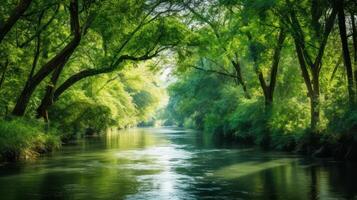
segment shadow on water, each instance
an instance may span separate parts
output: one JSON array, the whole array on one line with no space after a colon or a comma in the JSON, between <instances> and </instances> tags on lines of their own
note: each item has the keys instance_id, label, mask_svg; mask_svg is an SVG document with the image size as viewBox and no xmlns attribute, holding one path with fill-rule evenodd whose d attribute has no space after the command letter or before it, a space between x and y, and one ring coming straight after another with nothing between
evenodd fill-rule
<instances>
[{"instance_id":1,"label":"shadow on water","mask_svg":"<svg viewBox=\"0 0 357 200\"><path fill-rule=\"evenodd\" d=\"M265 152L252 148L239 146L221 141L212 139L201 133L183 129L173 128L146 128L121 131L109 130L105 137L93 138L79 141L77 145L66 146L60 151L37 161L0 165L0 200L13 199L166 199L282 199L357 199L357 165L352 163L341 163L329 161L313 161L293 155L275 152Z\"/></svg>"}]
</instances>

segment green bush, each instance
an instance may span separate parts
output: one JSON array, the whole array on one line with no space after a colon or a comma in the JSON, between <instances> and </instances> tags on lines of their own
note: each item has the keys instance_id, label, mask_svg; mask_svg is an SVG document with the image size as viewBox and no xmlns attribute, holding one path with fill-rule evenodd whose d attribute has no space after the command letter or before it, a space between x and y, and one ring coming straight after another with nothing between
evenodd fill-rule
<instances>
[{"instance_id":1,"label":"green bush","mask_svg":"<svg viewBox=\"0 0 357 200\"><path fill-rule=\"evenodd\" d=\"M340 133L347 134L351 135L356 134L357 126L357 108L353 108L351 109L346 109L338 114L336 113L333 117L328 126L329 132L331 132L333 134Z\"/></svg>"},{"instance_id":2,"label":"green bush","mask_svg":"<svg viewBox=\"0 0 357 200\"><path fill-rule=\"evenodd\" d=\"M302 142L306 138L305 134L310 131L308 129L310 121L309 112L309 108L307 104L302 104L299 99L293 98L289 99L285 99L278 102L276 104L269 119L268 125L270 129L271 133L271 146L276 149L283 150L293 150L297 144Z\"/></svg>"},{"instance_id":3,"label":"green bush","mask_svg":"<svg viewBox=\"0 0 357 200\"><path fill-rule=\"evenodd\" d=\"M41 127L38 122L34 122L26 121L20 118L7 121L5 120L0 120L0 156L3 160L7 160L12 161L22 159L32 159L40 155L41 153L48 152L60 147L61 144L59 136L52 132L46 133L44 131L44 127Z\"/></svg>"},{"instance_id":4,"label":"green bush","mask_svg":"<svg viewBox=\"0 0 357 200\"><path fill-rule=\"evenodd\" d=\"M328 123L327 132L328 134L323 137L321 142L323 145L331 147L332 152L333 156L339 159L343 158L356 161L357 159L357 108L352 108L346 106L346 108L344 111L336 112L329 124Z\"/></svg>"},{"instance_id":5,"label":"green bush","mask_svg":"<svg viewBox=\"0 0 357 200\"><path fill-rule=\"evenodd\" d=\"M268 142L266 137L268 133L267 130L267 120L266 116L264 112L264 108L260 101L252 99L253 100L245 100L241 102L233 113L230 117L229 121L229 125L232 130L234 130L234 134L239 141L248 142L264 145Z\"/></svg>"},{"instance_id":6,"label":"green bush","mask_svg":"<svg viewBox=\"0 0 357 200\"><path fill-rule=\"evenodd\" d=\"M62 137L63 141L75 138L79 135L87 134L89 135L101 133L101 132L106 130L110 126L115 123L111 117L110 109L103 105L98 105L94 103L85 101L77 101L67 105L58 105L53 107L50 111L50 115L53 116L51 122L51 126L56 126L59 131L60 129L63 133Z\"/></svg>"}]
</instances>

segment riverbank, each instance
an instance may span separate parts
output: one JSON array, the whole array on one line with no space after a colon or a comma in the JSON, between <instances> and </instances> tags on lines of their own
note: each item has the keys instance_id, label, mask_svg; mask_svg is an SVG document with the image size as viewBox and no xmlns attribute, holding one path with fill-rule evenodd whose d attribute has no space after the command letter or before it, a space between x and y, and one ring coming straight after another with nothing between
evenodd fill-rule
<instances>
[{"instance_id":1,"label":"riverbank","mask_svg":"<svg viewBox=\"0 0 357 200\"><path fill-rule=\"evenodd\" d=\"M309 129L305 129L304 131L293 133L285 133L282 131L277 131L276 129L273 131L263 124L260 124L260 127L254 126L254 128L246 129L246 132L242 131L223 132L222 130L211 133L222 140L229 141L233 143L257 146L259 146L267 150L274 150L286 152L290 152L301 155L317 158L328 158L340 161L357 161L357 124L354 118L345 117L345 118L335 121L335 123L327 128L318 132L314 132ZM355 112L350 114L355 115Z\"/></svg>"},{"instance_id":2,"label":"riverbank","mask_svg":"<svg viewBox=\"0 0 357 200\"><path fill-rule=\"evenodd\" d=\"M239 144L260 146L268 150L275 150L289 152L319 158L331 158L336 160L357 161L357 114L352 110L337 118L324 129L316 133L308 129L293 132L289 132L269 126L268 120L261 117L254 118L250 120L247 119L238 121L233 129L222 129L229 126L220 124L205 125L206 129L202 130L204 134L217 136L222 141ZM58 126L52 123L50 128L43 122L39 120L24 118L13 118L6 120L0 120L0 160L7 161L13 161L31 159L35 159L42 154L44 154L60 148L62 143L86 135L91 135L104 131L98 128L88 128L90 123L83 124L79 123L70 123L66 124L62 123ZM72 134L81 132L81 135ZM218 138L210 138L214 140Z\"/></svg>"},{"instance_id":3,"label":"riverbank","mask_svg":"<svg viewBox=\"0 0 357 200\"><path fill-rule=\"evenodd\" d=\"M173 99L168 107L170 122L186 128L191 128L203 131L207 134L213 134L226 140L244 144L257 145L267 149L293 152L309 156L318 157L329 157L339 160L357 160L357 108L346 106L332 104L328 107L324 107L319 124L313 129L311 125L307 110L302 109L306 105L295 102L287 102L274 105L270 111L264 110L264 103L258 100L236 101L237 97L233 95L229 97L224 96L215 101L203 101L209 102L210 106L201 106L181 103L191 101L188 97L178 100ZM178 91L174 96L181 95Z\"/></svg>"},{"instance_id":4,"label":"riverbank","mask_svg":"<svg viewBox=\"0 0 357 200\"><path fill-rule=\"evenodd\" d=\"M275 150L283 152L291 152L302 155L317 158L328 158L336 160L357 161L357 144L355 140L355 129L351 129L349 132L340 133L337 138L336 135L323 133L316 134L309 132L303 133L300 137L285 135L272 135L267 131L263 138L257 138L252 135L244 137L240 137L239 135L229 134L224 135L216 133L211 140L217 140L236 145L259 146L266 150ZM46 124L36 121L32 121L18 119L14 120L0 120L0 161L8 161L12 162L22 160L35 159L42 154L50 153L54 150L61 148L62 141L68 141L68 133L66 136L59 134L59 131L55 129L46 130Z\"/></svg>"},{"instance_id":5,"label":"riverbank","mask_svg":"<svg viewBox=\"0 0 357 200\"><path fill-rule=\"evenodd\" d=\"M254 148L211 139L208 135L184 129L170 128L136 128L125 130L113 131L101 137L84 140L80 140L77 145L64 145L60 151L55 151L52 156L45 156L33 162L8 163L0 166L0 196L2 200L29 199L75 199L82 200L89 199L162 200L171 199L175 200L184 199L194 200L199 199L252 199L256 200L275 199L290 199L294 200L317 199L354 199L357 194L357 182L356 165L348 162L337 162L326 159L313 159L284 152L264 151Z\"/></svg>"},{"instance_id":6,"label":"riverbank","mask_svg":"<svg viewBox=\"0 0 357 200\"><path fill-rule=\"evenodd\" d=\"M50 153L61 148L62 144L76 142L78 139L86 137L96 137L101 135L109 128L108 124L100 124L100 116L96 118L87 116L88 120L77 120L76 118L73 120L51 121L50 123L46 123L41 119L35 119L23 117L17 117L9 116L0 120L0 161L9 162L14 162L24 160L34 160L44 154Z\"/></svg>"},{"instance_id":7,"label":"riverbank","mask_svg":"<svg viewBox=\"0 0 357 200\"><path fill-rule=\"evenodd\" d=\"M233 143L254 146L258 146L268 151L273 151L290 152L298 155L302 155L314 158L327 158L332 159L338 161L357 161L357 142L355 141L354 134L342 134L338 137L334 137L330 135L323 135L323 133L318 134L310 133L306 133L300 138L273 138L268 135L264 137L265 143L263 144L259 144L255 143L256 138L240 138L233 135L229 136L225 136L221 139ZM283 142L278 144L272 142L273 139L276 140L278 139Z\"/></svg>"},{"instance_id":8,"label":"riverbank","mask_svg":"<svg viewBox=\"0 0 357 200\"><path fill-rule=\"evenodd\" d=\"M41 154L47 153L59 148L60 148L61 144L61 136L54 130L45 130L45 124L35 121L25 120L21 118L9 120L0 120L0 160L7 161L14 161L31 159L35 159Z\"/></svg>"}]
</instances>

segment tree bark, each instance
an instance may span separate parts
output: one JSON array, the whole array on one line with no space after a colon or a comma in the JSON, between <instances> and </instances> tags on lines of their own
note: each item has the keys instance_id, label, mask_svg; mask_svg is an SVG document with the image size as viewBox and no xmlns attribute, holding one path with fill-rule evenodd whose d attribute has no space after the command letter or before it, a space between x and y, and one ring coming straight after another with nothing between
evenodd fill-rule
<instances>
[{"instance_id":1,"label":"tree bark","mask_svg":"<svg viewBox=\"0 0 357 200\"><path fill-rule=\"evenodd\" d=\"M35 75L28 80L28 84L26 84L21 93L12 112L13 115L18 116L23 116L32 95L36 88L42 81L44 79L54 70L60 65L63 64L63 61L70 57L80 43L81 37L80 29L79 25L78 6L78 0L71 0L70 4L71 22L73 29L74 38L55 56L44 65L41 68Z\"/></svg>"},{"instance_id":2,"label":"tree bark","mask_svg":"<svg viewBox=\"0 0 357 200\"><path fill-rule=\"evenodd\" d=\"M2 74L0 80L0 89L1 89L3 82L4 82L7 69L9 62L7 58L6 61L2 70Z\"/></svg>"},{"instance_id":3,"label":"tree bark","mask_svg":"<svg viewBox=\"0 0 357 200\"><path fill-rule=\"evenodd\" d=\"M89 77L106 73L105 70L88 69L79 72L71 76L55 90L53 98L54 101L57 101L62 94L68 89L75 84L81 80L85 79L85 78Z\"/></svg>"},{"instance_id":4,"label":"tree bark","mask_svg":"<svg viewBox=\"0 0 357 200\"><path fill-rule=\"evenodd\" d=\"M0 24L0 44L4 38L14 25L19 19L23 13L27 10L30 5L32 1L33 0L21 0L15 8L10 15L10 17L2 24Z\"/></svg>"},{"instance_id":5,"label":"tree bark","mask_svg":"<svg viewBox=\"0 0 357 200\"><path fill-rule=\"evenodd\" d=\"M318 124L320 120L320 113L319 98L320 94L319 77L323 55L327 44L328 37L331 32L334 25L335 19L338 11L334 7L326 19L324 29L322 34L318 34L320 41L319 49L316 56L313 61L309 52L305 45L304 37L304 33L299 22L294 10L292 9L290 12L290 19L292 20L286 23L291 25L292 37L293 35L297 55L301 70L304 81L308 91L308 95L310 99L311 123L310 125L312 132L316 133ZM309 70L310 70L312 78L310 78ZM316 33L322 30L315 30Z\"/></svg>"},{"instance_id":6,"label":"tree bark","mask_svg":"<svg viewBox=\"0 0 357 200\"><path fill-rule=\"evenodd\" d=\"M241 67L239 63L239 61L234 61L232 60L231 62L235 70L237 78L238 84L239 82L242 86L242 88L244 92L246 98L249 99L252 97L250 95L248 89L244 80L243 81L243 77L241 71Z\"/></svg>"},{"instance_id":7,"label":"tree bark","mask_svg":"<svg viewBox=\"0 0 357 200\"><path fill-rule=\"evenodd\" d=\"M356 26L355 13L352 12L351 15L352 31L353 46L354 52L354 60L357 64L357 30Z\"/></svg>"},{"instance_id":8,"label":"tree bark","mask_svg":"<svg viewBox=\"0 0 357 200\"><path fill-rule=\"evenodd\" d=\"M335 65L330 77L330 82L333 81L334 78L336 74L337 70L341 63L343 59L343 58L342 54L341 56L338 60L336 64L337 65Z\"/></svg>"},{"instance_id":9,"label":"tree bark","mask_svg":"<svg viewBox=\"0 0 357 200\"><path fill-rule=\"evenodd\" d=\"M270 82L268 90L268 100L271 104L273 102L273 98L276 85L277 73L281 55L281 51L283 47L284 42L286 37L286 34L284 30L280 30L280 33L279 33L277 45L274 51L273 60L272 64Z\"/></svg>"},{"instance_id":10,"label":"tree bark","mask_svg":"<svg viewBox=\"0 0 357 200\"><path fill-rule=\"evenodd\" d=\"M316 130L315 129L319 120L319 119L315 118L319 116L320 115L316 115L316 111L318 114L317 103L316 99L313 98L316 97L312 84L310 77L305 60L304 59L303 53L299 42L296 38L295 41L295 47L300 67L304 81L307 88L308 94L308 96L310 100L310 126L312 130ZM315 79L315 81L317 80L319 79Z\"/></svg>"},{"instance_id":11,"label":"tree bark","mask_svg":"<svg viewBox=\"0 0 357 200\"><path fill-rule=\"evenodd\" d=\"M357 31L355 17L355 13L353 12L351 12L352 31L353 44L354 54L354 66L355 64L354 73L355 89L355 93L357 93Z\"/></svg>"},{"instance_id":12,"label":"tree bark","mask_svg":"<svg viewBox=\"0 0 357 200\"><path fill-rule=\"evenodd\" d=\"M55 88L61 73L63 69L65 64L67 63L67 59L65 60L64 60L62 64L56 68L52 74L51 80L47 87L46 86L46 91L44 96L39 107L37 109L37 118L41 118L41 117L46 121L44 122L49 122L48 112L48 108L53 104L53 100Z\"/></svg>"},{"instance_id":13,"label":"tree bark","mask_svg":"<svg viewBox=\"0 0 357 200\"><path fill-rule=\"evenodd\" d=\"M278 68L280 60L280 56L283 45L286 35L284 31L285 30L280 30L276 46L274 49L271 68L270 69L270 81L271 82L267 83L262 72L259 68L257 59L254 55L253 59L255 64L256 71L259 81L261 88L263 92L265 103L265 107L266 111L270 111L273 104L273 100L276 83ZM249 37L251 41L251 37L250 34L248 37Z\"/></svg>"},{"instance_id":14,"label":"tree bark","mask_svg":"<svg viewBox=\"0 0 357 200\"><path fill-rule=\"evenodd\" d=\"M345 21L344 6L344 1L339 1L341 2L336 4L338 12L338 22L340 37L341 40L343 53L344 63L346 70L348 86L349 99L349 103L352 105L354 104L355 95L354 90L354 83L352 66L349 49L348 44L347 34Z\"/></svg>"},{"instance_id":15,"label":"tree bark","mask_svg":"<svg viewBox=\"0 0 357 200\"><path fill-rule=\"evenodd\" d=\"M319 71L316 66L313 70L312 68L312 80L313 92L310 98L311 108L311 129L315 132L317 131L317 127L320 121L320 104L319 106L320 100L320 94L319 75Z\"/></svg>"}]
</instances>

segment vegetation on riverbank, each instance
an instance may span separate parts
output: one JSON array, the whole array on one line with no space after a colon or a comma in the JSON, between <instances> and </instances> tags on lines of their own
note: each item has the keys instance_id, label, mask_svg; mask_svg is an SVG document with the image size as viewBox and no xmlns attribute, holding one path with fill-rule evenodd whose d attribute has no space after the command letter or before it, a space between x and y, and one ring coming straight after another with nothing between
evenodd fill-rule
<instances>
[{"instance_id":1,"label":"vegetation on riverbank","mask_svg":"<svg viewBox=\"0 0 357 200\"><path fill-rule=\"evenodd\" d=\"M157 108L161 107L161 102L166 93L161 87L157 67L162 61L152 59L159 57L161 52L179 44L183 29L179 29L180 23L165 12L156 11L162 4L158 2L136 1L110 1L55 0L51 1L29 0L5 0L0 6L0 117L8 120L0 120L0 125L3 129L0 136L2 142L0 147L3 158L11 160L26 157L30 154L37 154L47 148L47 140L58 138L65 142L81 136L99 134L103 132L109 127L114 126L120 128L130 127L152 118ZM61 134L55 138L46 132L43 127L47 127ZM29 128L29 124L33 124L34 129L25 130ZM21 120L9 120L20 117Z\"/></svg>"},{"instance_id":2,"label":"vegetation on riverbank","mask_svg":"<svg viewBox=\"0 0 357 200\"><path fill-rule=\"evenodd\" d=\"M335 155L340 158L355 157L356 130L357 46L357 6L355 1L343 0L303 0L299 1L283 0L261 1L233 0L220 0L205 1L197 0L105 0L101 1L87 0L5 0L0 6L0 116L5 119L20 117L20 121L0 121L6 133L1 133L4 145L21 137L15 126L28 127L27 121L61 133L60 138L64 141L86 134L97 134L112 126L123 128L137 125L154 124L154 115L165 100L165 92L162 87L160 73L171 73L175 76L169 89L170 100L166 117L174 124L196 128L228 138L278 149L299 151L322 156ZM46 146L46 137L41 127L24 136L24 149L37 149L27 144L26 137L35 138L28 141ZM8 156L17 158L24 154L21 146L17 152Z\"/></svg>"},{"instance_id":3,"label":"vegetation on riverbank","mask_svg":"<svg viewBox=\"0 0 357 200\"><path fill-rule=\"evenodd\" d=\"M40 155L38 154L52 151L59 148L61 144L60 136L53 130L46 130L45 124L37 121L30 121L19 118L18 119L8 120L0 120L0 160L5 160L12 161L22 159L34 159Z\"/></svg>"},{"instance_id":4,"label":"vegetation on riverbank","mask_svg":"<svg viewBox=\"0 0 357 200\"><path fill-rule=\"evenodd\" d=\"M63 96L63 100L60 101L49 110L50 121L45 122L40 119L34 119L31 115L23 117L4 116L6 119L0 121L0 156L4 160L32 159L37 157L42 153L46 153L60 147L62 142L66 143L70 140L74 140L80 137L87 136L98 135L103 133L110 127L124 128L137 125L137 123L151 119L160 103L161 96L164 95L164 91L156 85L156 78L155 74L147 70L145 66L130 70L124 70L119 74L120 81L109 82L105 79L99 79L97 84L87 88L77 88L68 93ZM146 76L139 76L139 72L145 72ZM89 93L89 91L95 91L95 94Z\"/></svg>"},{"instance_id":5,"label":"vegetation on riverbank","mask_svg":"<svg viewBox=\"0 0 357 200\"><path fill-rule=\"evenodd\" d=\"M189 77L173 84L169 87L170 95L170 100L166 116L172 124L185 127L203 130L207 134L215 134L216 136L240 143L260 145L266 148L288 151L297 151L301 153L322 157L328 157L332 156L338 159L355 159L357 120L356 110L351 109L348 105L339 105L338 102L333 103L329 101L329 106L323 108L324 114L322 118L324 124L320 126L317 133L311 130L309 122L309 115L308 102L303 99L292 98L288 99L285 95L281 97L277 95L272 109L268 113L264 112L264 102L261 98L257 97L248 100L242 97L240 90L233 83L214 74L208 76L196 71L190 71L180 75ZM284 93L285 88L277 87L277 93Z\"/></svg>"},{"instance_id":6,"label":"vegetation on riverbank","mask_svg":"<svg viewBox=\"0 0 357 200\"><path fill-rule=\"evenodd\" d=\"M195 24L199 24L194 31L197 38L196 47L180 55L178 69L175 74L177 81L170 86L169 91L170 99L167 116L170 122L182 126L194 128L223 137L241 142L260 145L264 147L283 150L296 151L315 156L333 156L339 159L357 159L357 127L356 96L355 91L357 87L357 54L356 3L349 1L311 1L263 1L259 2L235 1L227 1L203 4L186 5Z\"/></svg>"}]
</instances>

